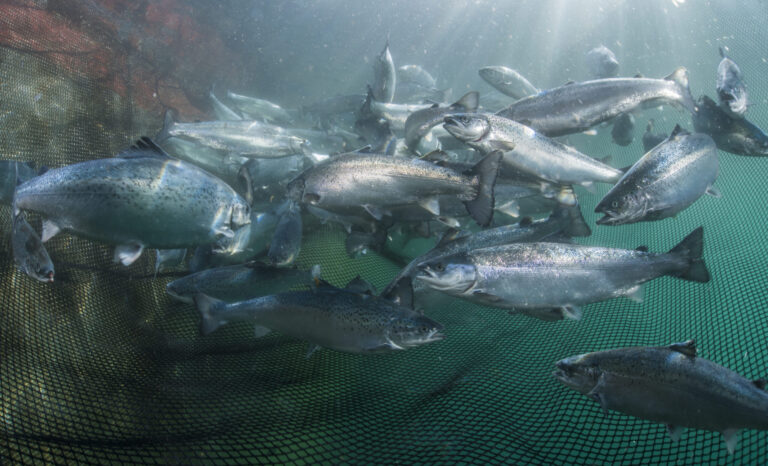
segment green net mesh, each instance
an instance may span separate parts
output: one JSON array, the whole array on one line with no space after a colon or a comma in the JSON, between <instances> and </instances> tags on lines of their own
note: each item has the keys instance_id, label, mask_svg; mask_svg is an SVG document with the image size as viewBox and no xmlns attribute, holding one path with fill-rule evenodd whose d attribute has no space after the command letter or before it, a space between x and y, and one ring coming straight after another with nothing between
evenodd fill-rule
<instances>
[{"instance_id":1,"label":"green net mesh","mask_svg":"<svg viewBox=\"0 0 768 466\"><path fill-rule=\"evenodd\" d=\"M765 160L721 153L720 199L704 197L673 220L620 227L594 227L595 215L582 209L595 233L580 243L621 247L648 246L651 251L667 251L697 226L704 225L706 261L713 279L709 284L694 284L667 277L647 283L642 304L621 298L586 306L582 322L541 322L425 292L418 300L432 318L446 325L446 340L412 350L368 357L323 351L305 359L306 343L275 334L254 340L250 324L231 324L205 338L198 334L198 315L192 306L173 302L163 291L173 274L154 277L154 258L148 253L129 268L115 266L110 249L66 235L56 236L47 246L57 269L56 283L43 286L14 269L9 243L10 210L0 206L0 411L0 462L95 464L115 463L234 464L305 462L380 464L408 463L683 464L733 460L752 465L766 461L768 436L760 431L744 431L735 455L730 458L717 433L690 430L673 444L663 426L614 413L604 414L596 403L558 383L551 375L555 360L583 352L635 345L662 345L695 337L702 357L714 360L752 379L767 375L766 221ZM161 109L137 106L129 85L122 94L86 70L101 65L74 54L66 58L45 51L45 41L32 42L34 32L59 26L54 12L50 23L30 22L28 10L45 10L44 2L1 2L0 28L27 32L18 36L0 33L0 159L29 160L51 167L112 155L143 134L154 134L160 125ZM359 274L380 289L397 273L399 266L373 253L353 260L344 253L344 232L324 225L306 233L297 265L304 268L320 263L325 279L339 286ZM767 14L748 19L711 7L711 13L722 19L712 35L738 29L749 45L740 66L751 79L752 121L768 127L764 104L767 93L757 83L766 65L759 52L767 43L762 31ZM613 154L616 166L628 165L641 154L638 140L625 150L612 144L606 130L596 137L576 136L571 141L588 154ZM709 61L692 72L694 89L711 89L714 77ZM579 192L583 206L594 206L608 188L601 185L597 193ZM667 132L680 113L654 113ZM637 139L646 119L639 116Z\"/></svg>"}]
</instances>

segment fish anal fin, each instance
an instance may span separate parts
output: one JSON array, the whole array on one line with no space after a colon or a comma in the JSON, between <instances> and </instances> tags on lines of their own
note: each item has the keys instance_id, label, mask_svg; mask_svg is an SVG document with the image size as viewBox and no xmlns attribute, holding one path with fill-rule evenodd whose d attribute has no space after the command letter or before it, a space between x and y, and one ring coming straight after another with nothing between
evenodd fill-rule
<instances>
[{"instance_id":1,"label":"fish anal fin","mask_svg":"<svg viewBox=\"0 0 768 466\"><path fill-rule=\"evenodd\" d=\"M636 251L643 252L649 252L649 250L648 246L642 245L635 248Z\"/></svg>"},{"instance_id":2,"label":"fish anal fin","mask_svg":"<svg viewBox=\"0 0 768 466\"><path fill-rule=\"evenodd\" d=\"M528 216L526 216L519 221L518 226L523 227L528 227L532 225L533 221L532 217Z\"/></svg>"},{"instance_id":3,"label":"fish anal fin","mask_svg":"<svg viewBox=\"0 0 768 466\"><path fill-rule=\"evenodd\" d=\"M373 218L380 221L384 216L385 213L383 209L377 206L367 204L362 206Z\"/></svg>"}]
</instances>

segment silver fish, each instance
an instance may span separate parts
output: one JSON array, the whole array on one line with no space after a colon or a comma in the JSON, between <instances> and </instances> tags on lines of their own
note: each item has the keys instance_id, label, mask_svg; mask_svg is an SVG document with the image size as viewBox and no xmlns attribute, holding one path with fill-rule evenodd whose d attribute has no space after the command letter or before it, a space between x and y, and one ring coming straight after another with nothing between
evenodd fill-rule
<instances>
[{"instance_id":1,"label":"silver fish","mask_svg":"<svg viewBox=\"0 0 768 466\"><path fill-rule=\"evenodd\" d=\"M673 441L677 441L686 427L721 432L729 453L734 453L740 430L745 429L768 430L768 395L764 390L766 381L762 379L751 381L721 365L698 357L694 341L690 340L663 347L632 347L582 354L557 361L554 377L567 386L597 401L605 412L613 410L639 418L666 424L668 432Z\"/></svg>"},{"instance_id":2,"label":"silver fish","mask_svg":"<svg viewBox=\"0 0 768 466\"><path fill-rule=\"evenodd\" d=\"M746 112L749 104L746 86L743 81L743 75L738 65L726 56L724 48L720 47L720 54L722 59L718 66L716 90L720 101L721 107L731 116L737 118L742 118Z\"/></svg>"},{"instance_id":3,"label":"silver fish","mask_svg":"<svg viewBox=\"0 0 768 466\"><path fill-rule=\"evenodd\" d=\"M539 90L529 82L526 78L516 71L504 66L489 66L480 69L478 73L481 78L500 92L515 99L519 99L533 95L538 94Z\"/></svg>"},{"instance_id":4,"label":"silver fish","mask_svg":"<svg viewBox=\"0 0 768 466\"><path fill-rule=\"evenodd\" d=\"M445 117L444 129L470 146L485 153L495 150L500 150L504 152L503 164L525 173L556 184L580 184L588 186L595 182L614 183L621 178L622 172L586 155L571 147L565 145L545 136L526 126L509 119L495 115L477 114L456 114Z\"/></svg>"},{"instance_id":5,"label":"silver fish","mask_svg":"<svg viewBox=\"0 0 768 466\"><path fill-rule=\"evenodd\" d=\"M654 221L674 216L692 204L706 192L719 196L712 186L718 176L719 164L716 145L710 137L702 133L691 134L681 129L678 125L667 140L650 151L634 164L630 169L611 189L597 205L595 212L606 214L596 223L607 225L619 225L645 221Z\"/></svg>"},{"instance_id":6,"label":"silver fish","mask_svg":"<svg viewBox=\"0 0 768 466\"><path fill-rule=\"evenodd\" d=\"M166 291L171 297L181 302L192 303L195 295L201 293L226 302L238 302L269 294L287 291L301 286L305 288L315 286L320 274L320 266L315 266L309 271L304 271L293 268L278 268L257 262L250 262L244 264L208 269L175 280L167 284Z\"/></svg>"},{"instance_id":7,"label":"silver fish","mask_svg":"<svg viewBox=\"0 0 768 466\"><path fill-rule=\"evenodd\" d=\"M216 96L214 92L214 85L209 90L209 97L211 101L215 116L218 120L227 121L232 121L243 120L243 117L235 111L227 106L219 100Z\"/></svg>"},{"instance_id":8,"label":"silver fish","mask_svg":"<svg viewBox=\"0 0 768 466\"><path fill-rule=\"evenodd\" d=\"M404 131L407 119L413 113L421 110L430 109L435 104L403 104L382 102L376 99L371 88L369 88L369 92L363 107L364 111L368 111L377 117L387 121L391 130L398 132Z\"/></svg>"},{"instance_id":9,"label":"silver fish","mask_svg":"<svg viewBox=\"0 0 768 466\"><path fill-rule=\"evenodd\" d=\"M697 110L693 116L693 123L696 131L710 135L716 143L718 149L739 155L752 156L768 156L768 134L745 118L733 118L708 96L702 95L697 102Z\"/></svg>"},{"instance_id":10,"label":"silver fish","mask_svg":"<svg viewBox=\"0 0 768 466\"><path fill-rule=\"evenodd\" d=\"M539 241L557 234L562 234L568 236L587 236L592 233L583 218L578 206L571 207L560 207L546 219L532 222L529 217L517 224L498 227L462 235L458 230L449 230L433 249L412 260L409 264L405 266L383 291L382 296L387 297L398 285L404 278L413 278L421 265L436 259L469 252L473 250L514 243L531 242Z\"/></svg>"},{"instance_id":11,"label":"silver fish","mask_svg":"<svg viewBox=\"0 0 768 466\"><path fill-rule=\"evenodd\" d=\"M162 145L171 155L184 161L193 164L206 171L219 177L231 185L235 185L241 165L250 159L244 157L232 156L224 156L220 151L203 146L192 141L176 137L169 137L163 141Z\"/></svg>"},{"instance_id":12,"label":"silver fish","mask_svg":"<svg viewBox=\"0 0 768 466\"><path fill-rule=\"evenodd\" d=\"M666 103L681 106L694 113L695 107L688 85L688 74L686 69L681 67L664 79L632 78L609 78L570 84L541 92L536 95L519 100L496 114L517 121L550 137L560 136L584 131L596 125L614 118L621 114L643 107L656 106Z\"/></svg>"},{"instance_id":13,"label":"silver fish","mask_svg":"<svg viewBox=\"0 0 768 466\"><path fill-rule=\"evenodd\" d=\"M587 65L594 79L599 79L617 77L619 70L619 63L614 53L609 49L603 45L590 50L586 55Z\"/></svg>"},{"instance_id":14,"label":"silver fish","mask_svg":"<svg viewBox=\"0 0 768 466\"><path fill-rule=\"evenodd\" d=\"M405 138L406 144L410 149L415 151L419 143L426 134L434 127L441 123L446 116L455 113L472 113L477 110L479 102L479 94L475 91L471 91L464 95L459 100L447 107L441 107L436 104L431 107L413 112L409 114L404 124ZM422 154L432 151L422 148L428 152L416 152Z\"/></svg>"},{"instance_id":15,"label":"silver fish","mask_svg":"<svg viewBox=\"0 0 768 466\"><path fill-rule=\"evenodd\" d=\"M299 254L301 246L302 234L302 226L301 209L299 204L293 201L288 201L286 206L282 211L277 225L273 234L272 241L269 249L267 255L272 264L278 266L286 266L291 264L295 261Z\"/></svg>"},{"instance_id":16,"label":"silver fish","mask_svg":"<svg viewBox=\"0 0 768 466\"><path fill-rule=\"evenodd\" d=\"M327 285L321 285L315 291L279 293L230 304L199 294L195 296L195 303L202 316L201 333L208 334L224 324L237 321L248 321L256 324L256 334L260 336L271 330L296 338L307 340L310 344L309 355L319 347L343 352L367 354L406 349L442 339L442 325L417 312L384 299L355 291L338 289Z\"/></svg>"},{"instance_id":17,"label":"silver fish","mask_svg":"<svg viewBox=\"0 0 768 466\"><path fill-rule=\"evenodd\" d=\"M227 97L244 113L253 118L268 121L291 122L292 118L289 112L278 105L263 99L256 98L238 94L227 90Z\"/></svg>"},{"instance_id":18,"label":"silver fish","mask_svg":"<svg viewBox=\"0 0 768 466\"><path fill-rule=\"evenodd\" d=\"M375 60L373 68L374 72L374 83L372 87L375 100L382 103L389 103L393 101L397 81L396 70L389 47L389 40L388 38L385 47Z\"/></svg>"},{"instance_id":19,"label":"silver fish","mask_svg":"<svg viewBox=\"0 0 768 466\"><path fill-rule=\"evenodd\" d=\"M177 249L213 243L234 236L234 231L249 223L249 206L236 192L221 180L194 166L170 157L150 140L144 137L137 145L113 158L92 160L51 170L19 186L16 190L14 212L20 209L36 212L44 218L42 239L43 243L62 230L89 239L117 246L115 258L127 266L139 257L144 248Z\"/></svg>"},{"instance_id":20,"label":"silver fish","mask_svg":"<svg viewBox=\"0 0 768 466\"><path fill-rule=\"evenodd\" d=\"M54 266L40 238L31 226L25 219L23 214L19 214L14 217L11 243L13 252L14 260L18 268L29 276L41 282L54 282Z\"/></svg>"},{"instance_id":21,"label":"silver fish","mask_svg":"<svg viewBox=\"0 0 768 466\"><path fill-rule=\"evenodd\" d=\"M440 214L437 196L443 194L455 195L464 202L469 213L481 225L489 225L493 214L493 189L502 153L494 153L487 156L476 165L470 173L464 174L421 160L375 154L352 153L340 155L307 170L288 185L289 196L295 200L333 211L350 207L364 207L375 219L381 219L387 212L387 208L401 205L418 204L436 215Z\"/></svg>"},{"instance_id":22,"label":"silver fish","mask_svg":"<svg viewBox=\"0 0 768 466\"><path fill-rule=\"evenodd\" d=\"M699 227L668 253L650 253L643 247L633 250L615 249L580 245L542 242L511 244L475 250L439 258L420 264L417 278L436 290L483 305L526 312L559 309L565 315L577 320L581 314L580 306L624 295L639 300L642 295L641 284L658 277L668 275L691 281L708 282L709 274L701 257L703 249L703 229Z\"/></svg>"},{"instance_id":23,"label":"silver fish","mask_svg":"<svg viewBox=\"0 0 768 466\"><path fill-rule=\"evenodd\" d=\"M193 123L183 123L175 122L171 113L167 111L163 129L158 137L161 142L170 137L181 137L193 140L202 145L213 149L231 152L247 157L279 158L309 151L309 144L307 140L292 134L280 127L252 120L228 121L216 121Z\"/></svg>"}]
</instances>

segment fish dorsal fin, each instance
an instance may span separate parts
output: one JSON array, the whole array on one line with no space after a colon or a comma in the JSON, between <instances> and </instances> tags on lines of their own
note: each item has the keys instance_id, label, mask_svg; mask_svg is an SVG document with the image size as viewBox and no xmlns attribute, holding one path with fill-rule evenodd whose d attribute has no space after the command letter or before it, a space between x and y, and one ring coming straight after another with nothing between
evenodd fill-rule
<instances>
[{"instance_id":1,"label":"fish dorsal fin","mask_svg":"<svg viewBox=\"0 0 768 466\"><path fill-rule=\"evenodd\" d=\"M692 358L696 358L697 350L694 340L686 340L688 341L678 343L674 343L668 346L669 349L680 353Z\"/></svg>"},{"instance_id":2,"label":"fish dorsal fin","mask_svg":"<svg viewBox=\"0 0 768 466\"><path fill-rule=\"evenodd\" d=\"M432 109L439 108L439 104L438 103L434 103L431 107L428 107Z\"/></svg>"},{"instance_id":3,"label":"fish dorsal fin","mask_svg":"<svg viewBox=\"0 0 768 466\"><path fill-rule=\"evenodd\" d=\"M419 158L426 161L430 161L435 163L442 162L449 160L450 156L445 152L439 149L438 149L425 154Z\"/></svg>"},{"instance_id":4,"label":"fish dorsal fin","mask_svg":"<svg viewBox=\"0 0 768 466\"><path fill-rule=\"evenodd\" d=\"M677 123L669 137L670 140L674 139L678 136L689 135L690 133L683 128L678 124Z\"/></svg>"},{"instance_id":5,"label":"fish dorsal fin","mask_svg":"<svg viewBox=\"0 0 768 466\"><path fill-rule=\"evenodd\" d=\"M368 144L369 145L366 145L351 151L351 152L348 153L352 153L363 154L372 153L373 149L372 145Z\"/></svg>"},{"instance_id":6,"label":"fish dorsal fin","mask_svg":"<svg viewBox=\"0 0 768 466\"><path fill-rule=\"evenodd\" d=\"M528 227L532 225L533 224L533 220L532 217L528 216L527 216L520 220L518 225L521 227Z\"/></svg>"},{"instance_id":7,"label":"fish dorsal fin","mask_svg":"<svg viewBox=\"0 0 768 466\"><path fill-rule=\"evenodd\" d=\"M636 251L645 252L649 252L649 250L648 246L642 245L640 246L639 246L635 249Z\"/></svg>"},{"instance_id":8,"label":"fish dorsal fin","mask_svg":"<svg viewBox=\"0 0 768 466\"><path fill-rule=\"evenodd\" d=\"M634 76L634 78L639 78L637 79L644 78L643 74L642 74L638 72Z\"/></svg>"},{"instance_id":9,"label":"fish dorsal fin","mask_svg":"<svg viewBox=\"0 0 768 466\"><path fill-rule=\"evenodd\" d=\"M472 113L476 112L479 105L479 93L476 91L470 91L463 96L457 101L450 106L450 108L455 109L464 109L467 113Z\"/></svg>"},{"instance_id":10,"label":"fish dorsal fin","mask_svg":"<svg viewBox=\"0 0 768 466\"><path fill-rule=\"evenodd\" d=\"M435 247L441 247L455 240L461 233L460 229L452 228L448 228L438 242Z\"/></svg>"},{"instance_id":11,"label":"fish dorsal fin","mask_svg":"<svg viewBox=\"0 0 768 466\"><path fill-rule=\"evenodd\" d=\"M143 136L132 145L131 149L145 150L166 158L170 158L170 155L166 152L159 146L149 137Z\"/></svg>"},{"instance_id":12,"label":"fish dorsal fin","mask_svg":"<svg viewBox=\"0 0 768 466\"><path fill-rule=\"evenodd\" d=\"M719 53L722 58L726 58L727 56L726 52L727 48L723 46L720 46L719 49Z\"/></svg>"},{"instance_id":13,"label":"fish dorsal fin","mask_svg":"<svg viewBox=\"0 0 768 466\"><path fill-rule=\"evenodd\" d=\"M566 82L563 85L563 86L567 86L575 84L575 81L574 80L570 80Z\"/></svg>"},{"instance_id":14,"label":"fish dorsal fin","mask_svg":"<svg viewBox=\"0 0 768 466\"><path fill-rule=\"evenodd\" d=\"M765 389L766 385L768 382L765 378L761 378L753 381L752 382L756 387L762 390Z\"/></svg>"}]
</instances>

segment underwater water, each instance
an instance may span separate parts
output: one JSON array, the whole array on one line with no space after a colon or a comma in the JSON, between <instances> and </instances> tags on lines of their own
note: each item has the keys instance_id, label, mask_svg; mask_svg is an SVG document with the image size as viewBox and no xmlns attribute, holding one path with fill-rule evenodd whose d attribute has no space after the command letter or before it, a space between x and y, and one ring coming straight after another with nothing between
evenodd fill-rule
<instances>
[{"instance_id":1,"label":"underwater water","mask_svg":"<svg viewBox=\"0 0 768 466\"><path fill-rule=\"evenodd\" d=\"M762 1L548 1L360 2L114 0L52 1L0 1L0 160L28 162L33 168L19 186L6 168L11 192L0 201L0 463L113 463L212 464L299 463L365 464L422 463L619 464L763 463L768 450L767 434L735 415L740 434L732 454L716 429L689 428L674 442L662 420L623 413L608 401L579 393L553 376L556 361L579 354L628 347L660 347L695 339L698 360L710 360L754 381L766 376L766 206L764 157L739 155L722 149L728 141L720 126L709 130L718 143L717 196L702 195L671 218L614 226L597 224L603 214L593 212L614 182L572 188L591 235L566 238L566 244L665 253L703 226L703 259L711 279L703 284L663 275L642 285L642 301L621 296L578 305L582 318L548 321L508 311L525 303L475 302L430 289L423 279L413 279L415 310L377 296L412 259L432 249L455 219L461 231L485 231L462 202L477 194L478 173L442 167L463 181L461 192L450 191L439 220L420 204L426 182L398 185L374 201L377 165L354 166L348 179L332 179L331 185L359 189L339 206L308 195L307 185L297 198L288 183L335 161L338 154L369 146L397 163L423 157L405 146L405 129L364 105L368 86L376 86L375 66L387 42L394 67L417 64L434 78L434 86L413 86L398 70L394 102L441 109L477 90L481 114L490 114L515 103L479 76L481 67L505 66L515 70L543 95L597 78L586 53L602 44L615 54L619 77L658 80L685 66L692 98L707 95L715 101L721 47L739 68L748 93L746 114L721 120L768 129L766 6ZM255 312L227 323L204 319L198 292L219 282L207 277L183 302L169 284L195 272L254 260L264 264L221 279L236 301L284 292L310 300L352 296L366 323L389 311L422 324L420 313L441 328L416 342L383 323L385 340L351 348L322 326L339 316L274 323L269 335L254 334ZM631 166L646 153L641 138L651 118L656 132L670 134L676 124L695 134L692 116L682 102L655 101L629 111L635 121L628 146L614 143L613 122L598 123L556 139L614 168ZM35 204L19 194L26 182L50 179L66 167L113 158L147 135L181 163L162 158L158 168L146 168L159 154L143 146L125 160L149 171L151 182L130 184L123 203L103 205L101 187L125 182L139 171L77 170L38 188L52 192L81 175L90 205L65 197ZM559 184L535 176L524 185L544 207L510 202L509 182L496 180L493 227L515 224L528 215L541 222L557 207L557 195L538 193ZM61 229L43 244L56 275L20 270L13 192L36 235ZM446 133L440 137L443 161L475 165L483 155ZM182 260L157 269L155 250L187 250ZM370 294L338 290L359 276L377 291ZM263 127L272 147L238 137ZM339 222L312 211L315 206L356 218ZM330 109L339 96L351 96L343 112ZM208 211L210 185L224 193ZM204 124L233 119L246 122L204 128ZM678 385L693 398L702 385ZM585 289L609 279L601 276L578 285ZM565 271L550 277L553 295ZM121 248L127 266L115 262L115 247ZM593 93L581 101L584 107L603 96ZM410 188L421 198L399 200ZM199 209L208 223L189 219ZM40 252L35 240L20 243ZM87 218L86 227L66 222ZM681 186L698 173L676 180Z\"/></svg>"}]
</instances>

